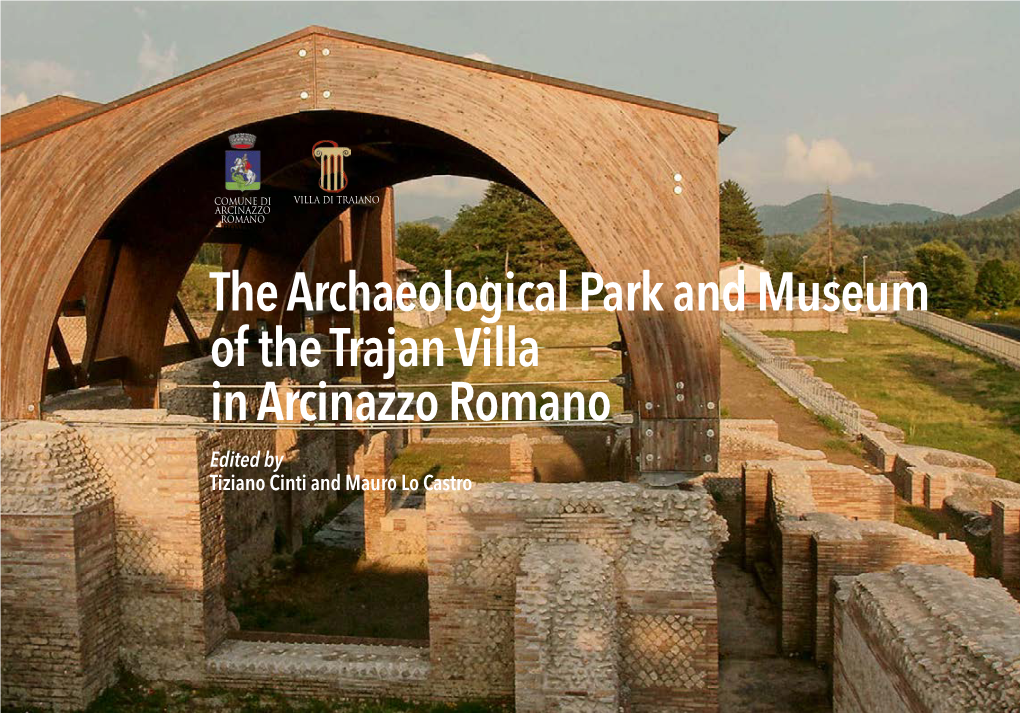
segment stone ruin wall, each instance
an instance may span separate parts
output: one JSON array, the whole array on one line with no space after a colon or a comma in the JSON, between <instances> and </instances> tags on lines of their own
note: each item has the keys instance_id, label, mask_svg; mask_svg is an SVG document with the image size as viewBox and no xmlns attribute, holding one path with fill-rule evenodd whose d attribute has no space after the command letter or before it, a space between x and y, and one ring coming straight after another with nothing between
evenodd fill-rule
<instances>
[{"instance_id":1,"label":"stone ruin wall","mask_svg":"<svg viewBox=\"0 0 1020 713\"><path fill-rule=\"evenodd\" d=\"M705 491L652 491L631 484L482 484L467 492L430 493L427 500L431 647L427 648L265 643L231 640L223 592L228 570L224 494L209 487L209 454L222 446L222 432L186 427L201 420L157 411L105 412L104 421L123 418L133 424L119 427L85 425L89 412L60 412L50 421L16 423L3 428L4 700L68 710L83 706L115 678L118 664L143 678L242 687L270 685L288 693L431 699L512 698L537 710L551 702L573 700L603 710L620 700L632 710L715 711L718 685L717 607L711 566L727 532ZM573 592L592 583L597 577L601 605L580 608ZM582 653L556 642L597 635ZM592 664L579 672L578 655ZM543 660L541 673L528 663Z\"/></svg>"},{"instance_id":2,"label":"stone ruin wall","mask_svg":"<svg viewBox=\"0 0 1020 713\"><path fill-rule=\"evenodd\" d=\"M217 445L216 434L186 427L195 420L154 411L105 413L111 419L127 414L132 421L148 421L152 426L115 428L70 426L57 422L20 422L3 428L3 556L5 572L3 671L4 702L47 705L55 710L79 709L115 678L118 663L141 676L200 682L206 657L227 632L227 612L222 596L225 566L222 498L208 486L209 453ZM60 412L61 417L72 421L96 412ZM40 647L11 645L23 636Z\"/></svg>"},{"instance_id":3,"label":"stone ruin wall","mask_svg":"<svg viewBox=\"0 0 1020 713\"><path fill-rule=\"evenodd\" d=\"M775 572L781 652L788 654L809 654L822 663L831 659L831 642L829 582L835 576L887 570L902 563L942 564L973 575L974 561L965 543L931 538L911 529L894 524L893 486L882 476L870 475L856 468L825 463L753 462L745 463L744 478L748 495L745 505L748 526L744 531L745 565L768 559Z\"/></svg>"},{"instance_id":4,"label":"stone ruin wall","mask_svg":"<svg viewBox=\"0 0 1020 713\"><path fill-rule=\"evenodd\" d=\"M761 310L757 304L747 304L743 311L729 312L725 314L726 321L738 327L745 325L764 331L830 331L844 334L848 332L846 312L808 311L797 309Z\"/></svg>"},{"instance_id":5,"label":"stone ruin wall","mask_svg":"<svg viewBox=\"0 0 1020 713\"><path fill-rule=\"evenodd\" d=\"M634 711L715 711L718 693L718 621L711 563L726 537L725 525L704 491L650 490L631 484L506 484L477 484L471 491L430 493L427 499L429 568L430 636L434 679L439 686L456 690L464 697L512 697L527 704L525 710L549 710L568 699L584 710L617 710L607 690L618 685L622 703ZM579 609L572 595L597 583L601 591L590 608ZM583 652L556 643L591 636L591 649ZM596 676L584 685L585 697L577 696L578 677ZM591 667L578 672L578 657L585 657ZM528 569L529 563L547 562L538 572Z\"/></svg>"},{"instance_id":6,"label":"stone ruin wall","mask_svg":"<svg viewBox=\"0 0 1020 713\"><path fill-rule=\"evenodd\" d=\"M987 536L990 547L992 572L1007 586L1020 590L1020 498L1020 484L998 478L994 467L985 461L968 455L932 448L908 445L893 440L885 433L868 429L861 437L868 460L894 483L897 494L909 503L948 512L972 536L982 540Z\"/></svg>"},{"instance_id":7,"label":"stone ruin wall","mask_svg":"<svg viewBox=\"0 0 1020 713\"><path fill-rule=\"evenodd\" d=\"M328 491L273 491L268 488L263 491L224 491L224 498L228 593L240 586L268 565L275 554L291 553L302 547L304 530L322 517L338 495ZM277 383L282 400L291 383L314 384L331 378L328 361L316 367L264 367L255 353L247 353L246 366L217 367L208 356L184 362L176 367L161 384L160 403L169 413L198 417L206 421L212 421L212 389L187 388L198 385L209 385L217 380L224 385ZM219 452L266 453L284 457L279 472L282 477L332 478L341 470L346 473L346 432L281 429L245 430L225 428L219 431ZM256 467L234 467L223 469L223 474L243 478L268 478L273 474L263 465ZM258 405L262 389L239 389L246 394L250 409ZM329 349L329 339L320 335L290 335L300 341L314 338ZM254 423L254 414L249 411L248 420Z\"/></svg>"},{"instance_id":8,"label":"stone ruin wall","mask_svg":"<svg viewBox=\"0 0 1020 713\"><path fill-rule=\"evenodd\" d=\"M1020 605L994 580L973 578L948 568L902 565L889 572L837 578L832 582L834 654L832 692L834 713L869 713L876 711L892 713L981 711L985 713L1011 713L1020 707Z\"/></svg>"}]
</instances>

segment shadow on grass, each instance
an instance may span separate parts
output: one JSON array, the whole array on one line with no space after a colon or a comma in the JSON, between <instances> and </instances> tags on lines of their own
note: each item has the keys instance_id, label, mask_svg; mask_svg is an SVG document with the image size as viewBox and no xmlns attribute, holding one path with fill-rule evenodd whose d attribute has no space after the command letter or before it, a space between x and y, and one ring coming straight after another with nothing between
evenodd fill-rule
<instances>
[{"instance_id":1,"label":"shadow on grass","mask_svg":"<svg viewBox=\"0 0 1020 713\"><path fill-rule=\"evenodd\" d=\"M930 354L902 353L885 357L898 368L943 396L997 413L1002 415L1002 425L1020 435L1020 373L1005 366L994 364L985 364L975 369L972 364L962 364L954 360Z\"/></svg>"},{"instance_id":2,"label":"shadow on grass","mask_svg":"<svg viewBox=\"0 0 1020 713\"><path fill-rule=\"evenodd\" d=\"M346 701L335 699L289 699L278 693L268 691L248 690L241 691L212 688L197 688L180 684L145 681L123 671L118 683L103 693L88 708L86 713L190 713L197 711L240 713L510 713L512 706L495 703L471 702L456 704L412 703L396 700L360 701ZM16 708L4 705L3 712L34 713L33 709Z\"/></svg>"},{"instance_id":3,"label":"shadow on grass","mask_svg":"<svg viewBox=\"0 0 1020 713\"><path fill-rule=\"evenodd\" d=\"M417 569L405 569L364 562L359 552L328 547L312 541L297 551L288 566L247 585L232 598L231 607L243 630L373 638L428 639L428 585L426 571Z\"/></svg>"}]
</instances>

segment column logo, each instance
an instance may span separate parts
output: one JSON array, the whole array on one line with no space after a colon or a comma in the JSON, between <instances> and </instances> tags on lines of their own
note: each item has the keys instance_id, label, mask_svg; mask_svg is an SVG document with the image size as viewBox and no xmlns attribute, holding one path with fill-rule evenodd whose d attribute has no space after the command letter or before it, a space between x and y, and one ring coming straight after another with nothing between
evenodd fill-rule
<instances>
[{"instance_id":1,"label":"column logo","mask_svg":"<svg viewBox=\"0 0 1020 713\"><path fill-rule=\"evenodd\" d=\"M323 140L313 145L312 155L318 161L320 168L319 188L328 193L340 193L348 186L348 179L344 171L343 158L351 155L351 149L339 146L335 141Z\"/></svg>"}]
</instances>

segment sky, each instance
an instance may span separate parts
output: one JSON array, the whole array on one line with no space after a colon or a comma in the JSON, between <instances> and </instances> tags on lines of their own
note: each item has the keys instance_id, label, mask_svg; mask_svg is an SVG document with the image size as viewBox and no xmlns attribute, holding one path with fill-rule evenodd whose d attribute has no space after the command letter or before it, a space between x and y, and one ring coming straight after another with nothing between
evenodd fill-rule
<instances>
[{"instance_id":1,"label":"sky","mask_svg":"<svg viewBox=\"0 0 1020 713\"><path fill-rule=\"evenodd\" d=\"M713 111L738 130L720 147L720 178L738 180L756 204L785 203L829 187L840 196L881 203L916 203L950 213L966 213L1020 186L1020 3L564 3L228 2L162 3L10 2L0 3L0 77L3 112L62 92L103 103L312 24L427 48ZM438 177L398 187L398 220L454 215L460 205L476 203L485 184L471 179Z\"/></svg>"}]
</instances>

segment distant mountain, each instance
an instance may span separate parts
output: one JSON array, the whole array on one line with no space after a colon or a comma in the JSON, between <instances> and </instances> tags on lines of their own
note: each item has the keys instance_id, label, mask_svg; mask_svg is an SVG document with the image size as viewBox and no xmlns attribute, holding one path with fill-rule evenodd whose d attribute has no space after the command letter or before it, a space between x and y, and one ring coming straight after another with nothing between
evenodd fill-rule
<instances>
[{"instance_id":1,"label":"distant mountain","mask_svg":"<svg viewBox=\"0 0 1020 713\"><path fill-rule=\"evenodd\" d=\"M856 226L891 223L911 223L924 222L949 215L923 206L903 203L879 204L859 201L833 196L836 209L836 220L838 224L852 227ZM811 230L818 222L824 199L823 194L813 194L785 206L761 205L756 210L765 235L773 235L789 233L800 234Z\"/></svg>"},{"instance_id":2,"label":"distant mountain","mask_svg":"<svg viewBox=\"0 0 1020 713\"><path fill-rule=\"evenodd\" d=\"M1020 189L1017 189L991 202L975 211L962 216L961 217L965 219L984 219L1002 217L1020 211Z\"/></svg>"},{"instance_id":3,"label":"distant mountain","mask_svg":"<svg viewBox=\"0 0 1020 713\"><path fill-rule=\"evenodd\" d=\"M437 229L441 234L446 232L454 224L452 219L437 215L427 218L410 221L404 221L402 222L415 223L423 223L431 226Z\"/></svg>"}]
</instances>

